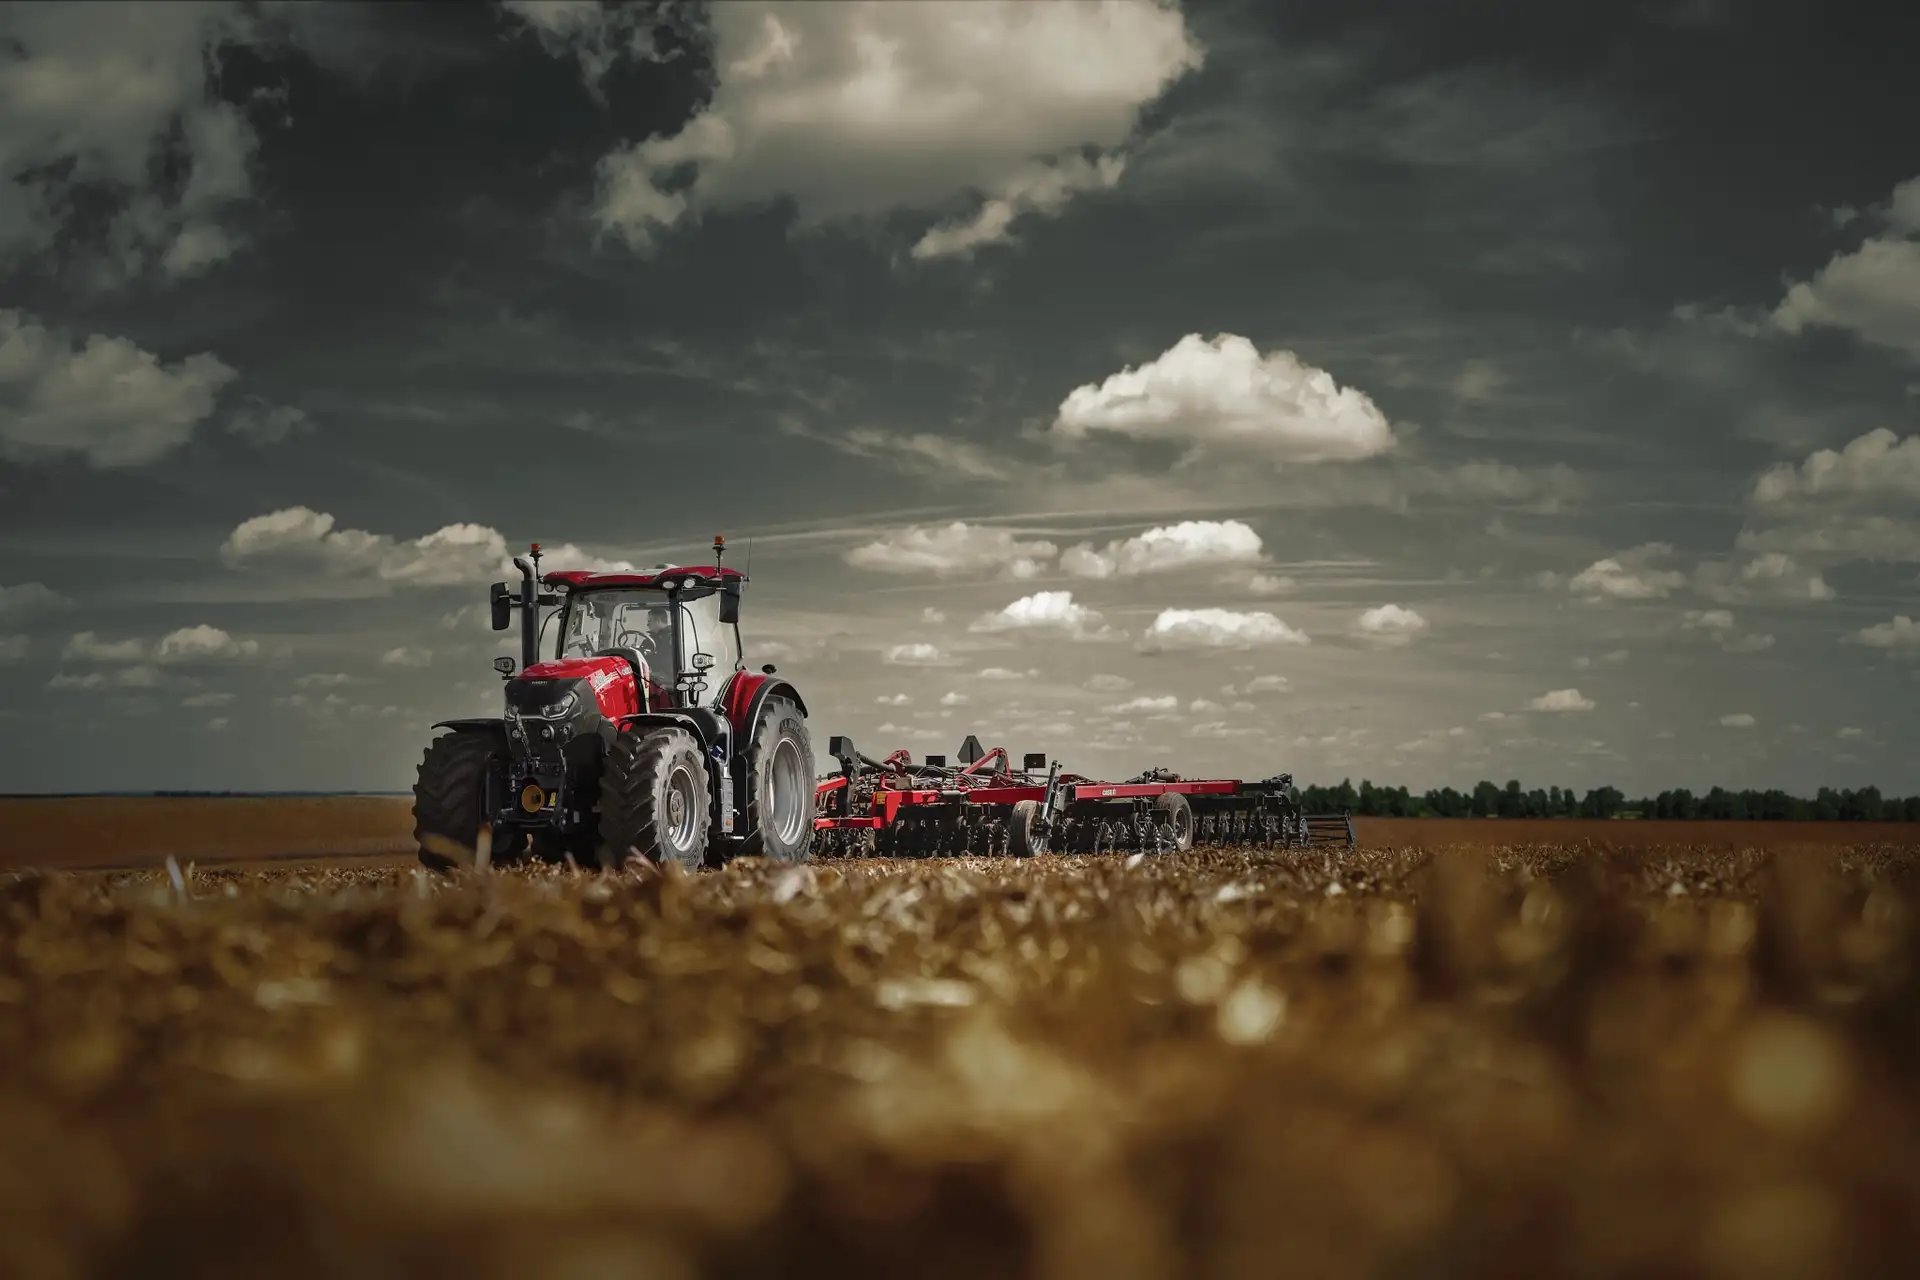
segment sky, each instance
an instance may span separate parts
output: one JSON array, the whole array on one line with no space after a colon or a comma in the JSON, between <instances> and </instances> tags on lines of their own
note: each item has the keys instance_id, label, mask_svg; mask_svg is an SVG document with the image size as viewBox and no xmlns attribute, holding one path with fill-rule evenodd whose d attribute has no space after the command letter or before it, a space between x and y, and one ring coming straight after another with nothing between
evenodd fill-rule
<instances>
[{"instance_id":1,"label":"sky","mask_svg":"<svg viewBox=\"0 0 1920 1280\"><path fill-rule=\"evenodd\" d=\"M518 643L486 628L486 587L534 540L548 569L703 562L717 533L751 574L742 615L749 663L774 662L806 698L822 772L830 733L881 751L953 752L966 734L1111 778L1146 770L1355 784L1670 787L1920 787L1920 163L1919 9L1700 0L1565 5L1299 2L603 5L508 3L6 5L0 23L0 789L408 789L435 719L498 712L496 657Z\"/></svg>"}]
</instances>

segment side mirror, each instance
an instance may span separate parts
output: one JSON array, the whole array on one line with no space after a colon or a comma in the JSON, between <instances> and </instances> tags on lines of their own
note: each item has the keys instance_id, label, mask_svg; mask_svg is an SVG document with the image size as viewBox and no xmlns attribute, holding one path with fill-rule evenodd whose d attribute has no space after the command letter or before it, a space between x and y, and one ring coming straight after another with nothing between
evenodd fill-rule
<instances>
[{"instance_id":1,"label":"side mirror","mask_svg":"<svg viewBox=\"0 0 1920 1280\"><path fill-rule=\"evenodd\" d=\"M719 610L719 620L722 624L731 625L738 624L741 595L737 582L723 585L720 593Z\"/></svg>"},{"instance_id":2,"label":"side mirror","mask_svg":"<svg viewBox=\"0 0 1920 1280\"><path fill-rule=\"evenodd\" d=\"M490 594L491 616L492 630L501 631L508 629L511 624L511 614L514 601L505 582L492 583Z\"/></svg>"},{"instance_id":3,"label":"side mirror","mask_svg":"<svg viewBox=\"0 0 1920 1280\"><path fill-rule=\"evenodd\" d=\"M1044 770L1047 766L1047 757L1045 753L1026 753L1023 758L1023 768L1027 771Z\"/></svg>"},{"instance_id":4,"label":"side mirror","mask_svg":"<svg viewBox=\"0 0 1920 1280\"><path fill-rule=\"evenodd\" d=\"M691 656L691 665L695 670L705 672L714 666L715 660L711 654L703 652L697 652Z\"/></svg>"},{"instance_id":5,"label":"side mirror","mask_svg":"<svg viewBox=\"0 0 1920 1280\"><path fill-rule=\"evenodd\" d=\"M515 660L508 656L501 656L496 658L492 664L493 668L504 677L510 677L514 672L516 665Z\"/></svg>"}]
</instances>

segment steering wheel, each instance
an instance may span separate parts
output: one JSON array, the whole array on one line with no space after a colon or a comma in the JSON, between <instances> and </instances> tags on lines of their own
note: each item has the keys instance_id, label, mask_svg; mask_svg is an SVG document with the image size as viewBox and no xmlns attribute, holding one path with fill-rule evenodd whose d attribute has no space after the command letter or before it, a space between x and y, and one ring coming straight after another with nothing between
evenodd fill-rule
<instances>
[{"instance_id":1,"label":"steering wheel","mask_svg":"<svg viewBox=\"0 0 1920 1280\"><path fill-rule=\"evenodd\" d=\"M655 665L659 657L654 638L650 633L642 631L622 630L615 635L615 647L631 647L638 651L650 666Z\"/></svg>"}]
</instances>

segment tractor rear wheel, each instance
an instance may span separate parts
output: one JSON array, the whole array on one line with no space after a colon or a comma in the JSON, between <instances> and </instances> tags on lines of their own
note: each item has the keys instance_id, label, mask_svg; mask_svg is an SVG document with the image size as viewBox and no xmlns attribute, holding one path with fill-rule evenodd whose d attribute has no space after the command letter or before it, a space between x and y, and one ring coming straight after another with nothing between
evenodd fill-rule
<instances>
[{"instance_id":1,"label":"tractor rear wheel","mask_svg":"<svg viewBox=\"0 0 1920 1280\"><path fill-rule=\"evenodd\" d=\"M687 730L671 726L621 733L607 753L600 781L597 860L604 869L619 870L634 856L660 864L672 859L689 871L699 870L706 862L710 820L707 763L700 742Z\"/></svg>"},{"instance_id":2,"label":"tractor rear wheel","mask_svg":"<svg viewBox=\"0 0 1920 1280\"><path fill-rule=\"evenodd\" d=\"M743 856L760 856L789 864L808 861L814 838L815 792L813 755L809 728L798 706L787 697L769 697L744 758L749 786L745 817L748 834L740 847Z\"/></svg>"},{"instance_id":3,"label":"tractor rear wheel","mask_svg":"<svg viewBox=\"0 0 1920 1280\"><path fill-rule=\"evenodd\" d=\"M1171 852L1187 852L1192 848L1194 840L1194 820L1191 806L1185 795L1177 792L1166 792L1155 798L1153 805L1156 824L1168 829L1168 833L1172 838Z\"/></svg>"},{"instance_id":4,"label":"tractor rear wheel","mask_svg":"<svg viewBox=\"0 0 1920 1280\"><path fill-rule=\"evenodd\" d=\"M456 731L439 736L428 745L418 769L413 801L414 835L422 865L441 872L474 865L485 808L488 775L509 750L503 733ZM502 863L516 856L523 841L517 834L494 845L489 851L489 863Z\"/></svg>"}]
</instances>

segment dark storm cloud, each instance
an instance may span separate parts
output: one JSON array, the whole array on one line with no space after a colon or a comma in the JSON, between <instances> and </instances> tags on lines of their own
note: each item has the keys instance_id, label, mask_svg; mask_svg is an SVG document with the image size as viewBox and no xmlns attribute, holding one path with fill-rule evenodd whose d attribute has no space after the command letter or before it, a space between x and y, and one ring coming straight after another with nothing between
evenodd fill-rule
<instances>
[{"instance_id":1,"label":"dark storm cloud","mask_svg":"<svg viewBox=\"0 0 1920 1280\"><path fill-rule=\"evenodd\" d=\"M1920 785L1920 744L1891 708L1913 695L1917 489L1902 488L1918 386L1901 185L1920 171L1897 123L1914 115L1915 18L1728 2L1639 5L1206 4L1134 16L1067 106L1040 34L944 39L938 9L379 5L168 7L143 30L16 7L0 87L16 103L55 51L85 84L149 49L136 105L81 126L44 92L0 134L0 162L61 199L0 209L7 336L0 352L0 689L59 742L9 753L17 785L405 786L429 721L495 702L494 638L472 609L503 552L535 538L611 562L692 557L716 531L754 547L756 634L806 685L818 730L947 750L972 727L1100 768L1175 767L1457 783L1485 774L1565 785ZM869 119L828 109L844 86L891 94L835 43L860 22L885 22L933 107L924 133L908 96ZM1329 419L1312 372L1376 410L1392 447L1310 465L1274 461ZM1124 430L1052 431L1075 388L1120 406L1127 369L1155 388ZM1243 337L1258 360L1152 382L1186 335ZM234 554L237 528L281 512L273 554ZM872 552L871 547L957 547L939 572ZM1046 7L1065 48L1082 39L1065 5ZM1781 464L1801 482L1756 488Z\"/></svg>"}]
</instances>

